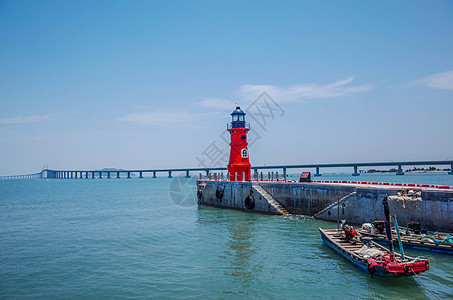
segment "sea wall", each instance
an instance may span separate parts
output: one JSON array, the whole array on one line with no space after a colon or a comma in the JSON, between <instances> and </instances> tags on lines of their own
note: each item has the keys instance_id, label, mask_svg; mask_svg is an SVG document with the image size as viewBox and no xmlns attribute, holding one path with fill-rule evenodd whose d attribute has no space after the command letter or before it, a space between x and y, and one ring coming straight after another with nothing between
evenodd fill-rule
<instances>
[{"instance_id":1,"label":"sea wall","mask_svg":"<svg viewBox=\"0 0 453 300\"><path fill-rule=\"evenodd\" d=\"M385 196L389 196L389 206L392 215L396 215L399 223L403 226L412 221L421 223L425 229L453 232L453 191L431 190L422 190L421 197L415 198L397 196L399 188L382 186L376 187L366 187L346 185L305 183L259 182L261 186L292 214L308 215L322 220L337 221L339 210L341 219L345 219L352 224L360 224L384 219L382 200ZM278 213L268 202L257 195L253 195L252 182L241 182L203 181L198 184L202 194L198 201L199 204L225 208L239 209L245 211L272 214ZM251 193L254 197L255 205L254 209L246 209L245 200ZM220 200L216 195L217 188L223 191L223 196ZM340 210L336 205L340 200Z\"/></svg>"},{"instance_id":2,"label":"sea wall","mask_svg":"<svg viewBox=\"0 0 453 300\"><path fill-rule=\"evenodd\" d=\"M226 208L258 213L271 214L277 214L276 209L268 203L268 202L257 195L253 195L252 184L251 182L240 182L218 181L202 181L198 183L198 204L222 208ZM252 194L254 201L254 206L252 210L246 207L246 198ZM223 195L219 194L222 190Z\"/></svg>"}]
</instances>

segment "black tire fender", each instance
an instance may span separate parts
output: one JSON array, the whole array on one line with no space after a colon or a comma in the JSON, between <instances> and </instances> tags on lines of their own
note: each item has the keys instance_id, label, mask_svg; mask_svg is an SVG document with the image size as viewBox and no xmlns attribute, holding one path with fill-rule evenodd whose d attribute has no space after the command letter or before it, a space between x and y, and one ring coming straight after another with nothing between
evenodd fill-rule
<instances>
[{"instance_id":1,"label":"black tire fender","mask_svg":"<svg viewBox=\"0 0 453 300\"><path fill-rule=\"evenodd\" d=\"M252 195L249 195L245 200L244 204L247 209L254 209L255 205L255 201Z\"/></svg>"}]
</instances>

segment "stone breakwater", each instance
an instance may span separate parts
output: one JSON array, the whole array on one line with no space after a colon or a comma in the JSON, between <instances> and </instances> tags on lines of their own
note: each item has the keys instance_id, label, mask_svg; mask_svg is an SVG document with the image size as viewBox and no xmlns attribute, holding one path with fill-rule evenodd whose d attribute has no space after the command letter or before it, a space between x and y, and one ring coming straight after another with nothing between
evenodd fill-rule
<instances>
[{"instance_id":1,"label":"stone breakwater","mask_svg":"<svg viewBox=\"0 0 453 300\"><path fill-rule=\"evenodd\" d=\"M415 197L398 196L402 187L388 186L378 186L354 184L301 183L295 182L241 182L219 181L198 181L198 204L265 214L280 214L279 209L269 199L269 195L291 214L311 216L318 219L333 221L337 221L339 211L339 219L346 219L349 223L358 224L384 219L382 200L385 196L389 196L389 203L391 214L397 215L399 223L403 226L412 221L421 223L424 228L441 231L453 232L453 191L440 189L426 188L414 189L421 192ZM266 191L267 196L259 192L258 186Z\"/></svg>"}]
</instances>

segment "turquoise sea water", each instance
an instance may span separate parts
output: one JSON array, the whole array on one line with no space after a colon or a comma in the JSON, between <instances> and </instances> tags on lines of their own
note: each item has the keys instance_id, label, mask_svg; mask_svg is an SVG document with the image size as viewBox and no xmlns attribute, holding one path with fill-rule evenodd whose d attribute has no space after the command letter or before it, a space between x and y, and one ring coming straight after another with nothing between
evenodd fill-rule
<instances>
[{"instance_id":1,"label":"turquoise sea water","mask_svg":"<svg viewBox=\"0 0 453 300\"><path fill-rule=\"evenodd\" d=\"M244 213L239 211L197 206L185 201L181 207L177 196L192 192L190 184L183 185L180 193L179 178L144 179L12 180L0 180L0 299L45 299L78 298L95 299L118 298L156 298L229 299L234 298L271 299L294 298L346 299L434 299L416 278L402 278L396 279L372 278L340 257L322 243L317 227L336 228L336 224L321 221ZM424 255L431 260L431 270L419 276L426 286L443 299L453 298L453 256L407 250L413 256ZM444 175L440 180L453 180L453 176ZM398 176L399 182L411 176ZM354 179L367 180L364 175ZM329 180L326 174L320 179Z\"/></svg>"}]
</instances>

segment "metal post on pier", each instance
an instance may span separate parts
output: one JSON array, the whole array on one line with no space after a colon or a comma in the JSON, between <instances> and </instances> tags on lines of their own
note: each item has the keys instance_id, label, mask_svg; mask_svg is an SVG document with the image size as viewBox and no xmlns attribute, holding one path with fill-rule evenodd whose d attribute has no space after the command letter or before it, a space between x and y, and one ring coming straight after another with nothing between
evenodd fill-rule
<instances>
[{"instance_id":1,"label":"metal post on pier","mask_svg":"<svg viewBox=\"0 0 453 300\"><path fill-rule=\"evenodd\" d=\"M315 172L314 176L320 176L323 174L321 174L319 169L321 168L317 167L316 168L316 174Z\"/></svg>"}]
</instances>

